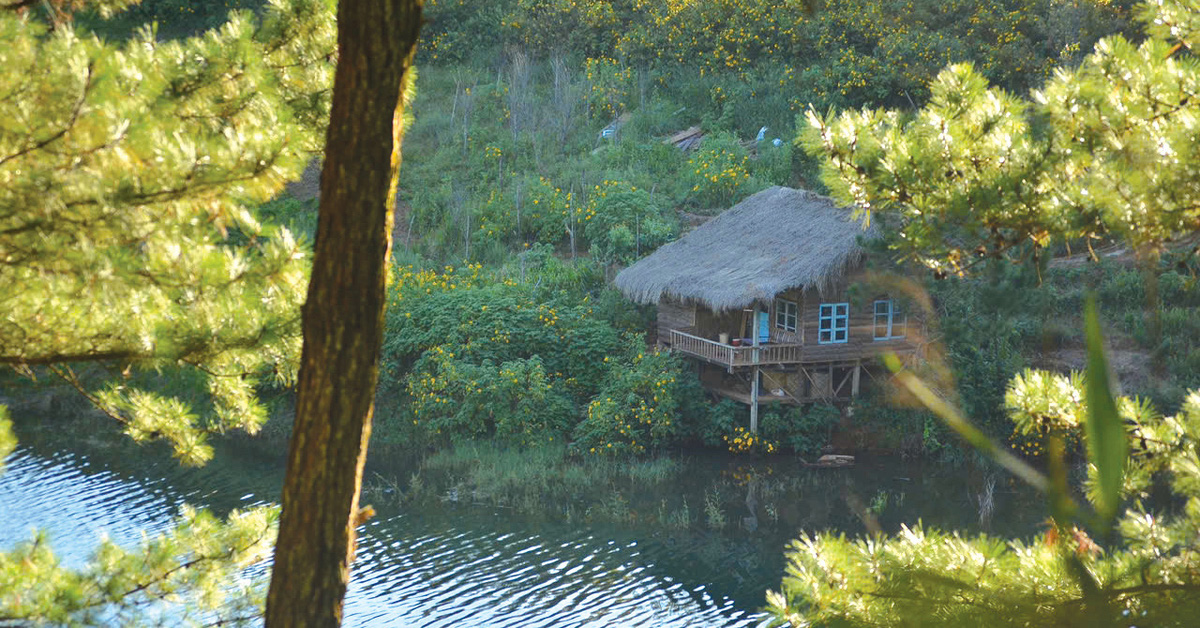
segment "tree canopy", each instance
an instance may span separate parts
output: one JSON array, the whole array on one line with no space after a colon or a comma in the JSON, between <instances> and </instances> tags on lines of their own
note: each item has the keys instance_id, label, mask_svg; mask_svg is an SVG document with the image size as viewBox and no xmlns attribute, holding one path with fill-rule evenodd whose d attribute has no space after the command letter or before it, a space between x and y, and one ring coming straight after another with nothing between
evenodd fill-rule
<instances>
[{"instance_id":1,"label":"tree canopy","mask_svg":"<svg viewBox=\"0 0 1200 628\"><path fill-rule=\"evenodd\" d=\"M951 65L932 83L930 104L913 113L871 109L824 115L808 111L809 130L802 140L810 150L827 157L822 178L836 195L893 226L894 249L939 270L958 273L976 257L1003 256L1022 244L1042 249L1054 243L1115 237L1137 247L1151 247L1200 227L1200 194L1197 91L1200 87L1197 62L1192 53L1200 17L1187 3L1164 0L1144 4L1139 12L1151 37L1137 45L1118 35L1102 40L1078 67L1058 70L1044 86L1024 98L990 86L971 64Z\"/></svg>"},{"instance_id":2,"label":"tree canopy","mask_svg":"<svg viewBox=\"0 0 1200 628\"><path fill-rule=\"evenodd\" d=\"M1191 52L1200 28L1200 11L1193 2L1155 0L1139 10L1151 37L1138 46L1118 36L1103 40L1078 68L1060 71L1026 100L990 86L969 64L950 67L934 82L929 105L913 113L868 110L823 116L810 111L805 146L825 158L824 179L842 201L858 203L867 219L882 221L892 234L892 249L943 273L965 273L975 259L1010 256L1070 241L1117 240L1153 254L1165 241L1200 229L1196 90L1200 70ZM887 626L971 624L993 626L1187 625L1200 611L1200 573L1196 569L1196 527L1200 522L1200 392L1192 391L1176 414L1163 417L1145 400L1111 395L1102 355L1099 318L1088 315L1088 373L1071 376L1029 371L1011 380L1004 403L1019 432L1047 437L1051 451L1047 476L993 448L948 404L909 373L901 373L901 382L997 459L1047 492L1049 530L1031 540L972 537L914 526L895 536L853 540L827 533L804 536L789 548L789 566L780 591L768 594L770 608L779 624ZM1089 460L1083 498L1076 502L1068 490L1063 454L1066 438L1085 433ZM1151 495L1166 486L1176 507Z\"/></svg>"},{"instance_id":3,"label":"tree canopy","mask_svg":"<svg viewBox=\"0 0 1200 628\"><path fill-rule=\"evenodd\" d=\"M278 0L259 15L236 11L221 27L191 38L159 42L149 26L123 42L107 42L64 20L43 20L20 4L0 5L0 363L32 377L45 368L78 388L137 440L165 439L185 463L200 464L212 455L206 435L234 428L255 431L265 417L255 386L269 380L293 381L302 344L299 311L309 279L309 248L284 229L259 223L251 209L276 194L319 151L329 111L335 28L332 6L322 0ZM246 566L267 558L273 545L277 515L273 508L257 508L220 521L204 513L184 511L175 529L129 549L105 542L84 568L65 568L40 536L0 556L0 620L86 626L111 621L134 625L161 611L173 622L248 623L260 615L262 583L233 586ZM136 376L139 371L182 373L200 384L208 399L195 404L162 378ZM0 407L0 454L13 449L6 411ZM88 4L104 16L130 5L127 1ZM77 8L81 3L55 3L56 11ZM102 365L82 372L80 364Z\"/></svg>"},{"instance_id":4,"label":"tree canopy","mask_svg":"<svg viewBox=\"0 0 1200 628\"><path fill-rule=\"evenodd\" d=\"M62 25L49 33L43 22L5 10L0 16L0 210L0 363L22 368L47 365L73 380L64 365L101 360L133 369L186 368L204 379L216 411L203 418L188 403L154 391L135 389L119 377L92 396L136 438L165 438L185 462L200 463L211 455L203 434L236 427L254 431L265 416L252 391L263 377L293 380L300 347L299 309L307 279L309 253L287 230L260 224L249 209L276 194L318 149L328 110L334 23L326 3L315 0L275 2L260 20L245 12L233 14L225 26L190 39L159 43L148 29L123 44L109 43Z\"/></svg>"}]
</instances>

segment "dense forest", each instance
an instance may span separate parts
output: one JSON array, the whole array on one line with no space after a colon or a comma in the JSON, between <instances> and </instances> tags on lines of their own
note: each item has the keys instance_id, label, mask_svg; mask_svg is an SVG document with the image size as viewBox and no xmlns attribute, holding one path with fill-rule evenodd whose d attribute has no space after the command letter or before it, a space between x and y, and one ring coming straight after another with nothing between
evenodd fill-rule
<instances>
[{"instance_id":1,"label":"dense forest","mask_svg":"<svg viewBox=\"0 0 1200 628\"><path fill-rule=\"evenodd\" d=\"M1147 625L1186 625L1200 602L1195 566L1200 372L1196 112L1200 73L1191 51L1200 15L1186 3L1091 0L806 0L426 0L415 64L393 101L404 157L394 188L376 180L393 204L372 438L375 447L428 453L426 462L474 478L485 464L518 468L528 458L564 477L599 464L634 467L687 451L719 449L735 456L901 455L943 464L1002 468L1046 494L1050 526L1038 539L1010 540L920 528L861 541L814 529L790 547L788 573L766 602L777 623L795 625L1116 625L1132 615ZM201 464L213 456L212 441L247 438L268 449L315 434L293 425L302 346L315 346L299 315L314 264L313 243L370 235L333 221L321 164L337 155L330 123L339 24L324 1L111 1L1 4L0 135L0 360L5 404L49 388L84 397L100 423L143 442L164 441L184 464ZM746 405L708 396L691 362L655 347L654 308L633 304L611 286L616 273L748 197L776 184L828 194L885 234L867 246L870 271L907 282L930 327L924 361L886 376L853 401L767 408L752 435ZM0 557L0 620L79 624L185 591L200 616L257 622L262 591L218 586L270 553L278 512L264 507L219 520L190 510L174 533L133 550L108 545L85 572L65 568L36 540ZM396 484L412 500L440 491Z\"/></svg>"}]
</instances>

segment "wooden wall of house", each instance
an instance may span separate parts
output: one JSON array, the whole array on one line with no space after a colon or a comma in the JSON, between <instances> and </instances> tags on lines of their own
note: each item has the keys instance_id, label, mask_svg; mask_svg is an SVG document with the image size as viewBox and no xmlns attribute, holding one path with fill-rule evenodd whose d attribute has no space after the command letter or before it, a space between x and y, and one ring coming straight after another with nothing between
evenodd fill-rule
<instances>
[{"instance_id":1,"label":"wooden wall of house","mask_svg":"<svg viewBox=\"0 0 1200 628\"><path fill-rule=\"evenodd\" d=\"M859 272L849 274L837 285L822 291L793 289L781 293L774 299L760 304L768 313L772 344L803 344L802 360L806 363L851 361L873 357L886 351L911 352L923 341L924 326L919 313L912 307L907 308L907 321L905 338L876 340L874 326L874 301L890 297L885 292L872 289L864 274ZM666 342L668 329L682 330L710 340L717 340L721 332L728 333L732 338L749 336L750 314L739 310L717 313L695 303L664 299L658 305L657 331L660 341ZM823 344L819 343L820 305L831 303L849 303L848 342ZM775 326L779 299L791 301L797 304L799 312L796 331L792 332ZM856 283L861 285L851 296L849 286Z\"/></svg>"},{"instance_id":2,"label":"wooden wall of house","mask_svg":"<svg viewBox=\"0 0 1200 628\"><path fill-rule=\"evenodd\" d=\"M871 287L862 273L849 274L840 284L822 291L812 290L805 291L802 306L803 325L806 331L803 356L804 362L852 360L873 357L886 351L911 352L922 335L923 326L918 313L908 311L905 338L875 340L874 309L876 301L891 298L895 296ZM846 343L819 344L820 305L831 303L848 303L848 333ZM862 281L862 288L855 295L850 294L849 286Z\"/></svg>"},{"instance_id":3,"label":"wooden wall of house","mask_svg":"<svg viewBox=\"0 0 1200 628\"><path fill-rule=\"evenodd\" d=\"M711 339L716 337L719 325L718 320L719 316L703 305L696 306L695 328L694 333L698 336Z\"/></svg>"},{"instance_id":4,"label":"wooden wall of house","mask_svg":"<svg viewBox=\"0 0 1200 628\"><path fill-rule=\"evenodd\" d=\"M720 333L728 333L731 339L746 334L746 330L740 330L745 320L748 327L749 315L739 310L735 310L723 312L714 312L703 306L697 306L696 321L696 335L712 340L717 340Z\"/></svg>"},{"instance_id":5,"label":"wooden wall of house","mask_svg":"<svg viewBox=\"0 0 1200 628\"><path fill-rule=\"evenodd\" d=\"M697 307L692 303L686 303L667 298L663 298L658 304L657 315L657 332L659 342L665 342L668 338L667 330L673 329L678 330L690 329L696 326L696 317Z\"/></svg>"}]
</instances>

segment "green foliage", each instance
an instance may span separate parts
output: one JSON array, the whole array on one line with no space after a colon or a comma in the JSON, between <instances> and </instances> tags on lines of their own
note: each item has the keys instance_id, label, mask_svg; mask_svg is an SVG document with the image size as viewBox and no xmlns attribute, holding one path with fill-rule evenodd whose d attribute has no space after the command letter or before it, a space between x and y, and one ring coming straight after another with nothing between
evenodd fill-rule
<instances>
[{"instance_id":1,"label":"green foliage","mask_svg":"<svg viewBox=\"0 0 1200 628\"><path fill-rule=\"evenodd\" d=\"M256 211L259 220L264 222L283 226L296 235L297 238L311 242L315 239L317 224L317 200L302 201L287 195L282 195L259 206Z\"/></svg>"},{"instance_id":2,"label":"green foliage","mask_svg":"<svg viewBox=\"0 0 1200 628\"><path fill-rule=\"evenodd\" d=\"M841 413L838 408L825 404L813 404L806 407L797 406L781 412L770 411L763 414L760 424L760 432L763 438L783 444L796 453L805 456L810 456L817 453L830 442L830 435L834 427L841 419Z\"/></svg>"},{"instance_id":3,"label":"green foliage","mask_svg":"<svg viewBox=\"0 0 1200 628\"><path fill-rule=\"evenodd\" d=\"M517 0L496 0L484 3L467 0L426 0L424 12L428 17L422 32L422 40L419 53L422 64L427 60L433 62L458 61L484 58L503 46L502 31L496 25L503 25L505 17L513 10Z\"/></svg>"},{"instance_id":4,"label":"green foliage","mask_svg":"<svg viewBox=\"0 0 1200 628\"><path fill-rule=\"evenodd\" d=\"M589 56L585 61L584 70L587 88L584 97L587 109L592 117L605 121L611 120L625 112L631 102L633 89L633 70L614 59L605 57L594 58Z\"/></svg>"},{"instance_id":5,"label":"green foliage","mask_svg":"<svg viewBox=\"0 0 1200 628\"><path fill-rule=\"evenodd\" d=\"M8 96L0 101L0 310L0 362L33 379L45 370L77 388L136 440L164 440L186 464L201 464L212 455L207 436L235 428L254 433L265 418L257 387L294 381L300 350L299 312L308 279L308 250L287 229L262 223L251 209L277 194L320 146L327 118L336 28L332 7L322 0L278 0L256 16L220 3L220 27L193 37L161 42L150 27L131 33L128 23L103 22L128 1L92 2L76 27L52 12L77 8L81 3L40 3L50 15L23 16L13 5L0 10L0 83ZM22 624L97 625L252 623L258 617L262 593L245 568L269 557L276 513L262 509L232 514L227 523L186 509L172 533L146 540L134 551L105 541L87 566L62 567L42 535L0 556L0 617ZM77 374L71 363L102 362L121 375L108 382ZM0 451L13 448L7 413L0 417ZM190 13L194 5L154 1L146 9L171 7ZM117 43L105 42L87 32L116 33Z\"/></svg>"},{"instance_id":6,"label":"green foliage","mask_svg":"<svg viewBox=\"0 0 1200 628\"><path fill-rule=\"evenodd\" d=\"M388 315L388 333L383 352L395 367L403 368L429 352L444 346L452 346L458 358L478 363L489 360L498 365L511 360L540 355L547 371L581 390L596 390L599 377L591 366L600 362L616 343L617 335L604 321L597 320L590 307L590 295L548 290L543 292L541 286L556 280L528 267L525 282L501 277L483 277L481 266L462 268L447 267L442 273L406 268L398 269L391 287ZM551 273L558 262L549 265Z\"/></svg>"},{"instance_id":7,"label":"green foliage","mask_svg":"<svg viewBox=\"0 0 1200 628\"><path fill-rule=\"evenodd\" d=\"M905 526L897 536L885 540L851 540L836 534L806 535L788 546L789 559L783 593L768 593L768 606L779 622L794 626L811 625L952 625L963 622L981 626L1073 625L1065 604L1079 596L1079 588L1068 585L1071 578L1058 559L1058 550L1042 542L1007 541L981 536L968 541L957 535Z\"/></svg>"},{"instance_id":8,"label":"green foliage","mask_svg":"<svg viewBox=\"0 0 1200 628\"><path fill-rule=\"evenodd\" d=\"M1103 340L1095 299L1090 298L1085 311L1085 324L1088 354L1087 365L1087 380L1085 385L1086 413L1085 430L1089 461L1096 471L1095 476L1096 493L1093 499L1102 530L1106 532L1120 505L1121 492L1128 447L1124 424L1119 415L1110 387L1110 373L1104 353Z\"/></svg>"},{"instance_id":9,"label":"green foliage","mask_svg":"<svg viewBox=\"0 0 1200 628\"><path fill-rule=\"evenodd\" d=\"M573 408L571 401L554 378L548 378L539 356L505 362L497 366L486 360L480 365L456 361L454 353L439 346L429 351L415 364L407 381L407 392L411 400L408 408L417 426L422 417L428 417L426 428L458 438L493 437L500 441L530 446L561 441L570 424Z\"/></svg>"},{"instance_id":10,"label":"green foliage","mask_svg":"<svg viewBox=\"0 0 1200 628\"><path fill-rule=\"evenodd\" d=\"M1012 378L1005 396L1005 405L1009 415L1019 432L1026 435L1065 434L1080 427L1086 409L1084 397L1077 395L1078 391L1083 389L1083 380L1076 372L1069 376L1043 371L1028 369Z\"/></svg>"},{"instance_id":11,"label":"green foliage","mask_svg":"<svg viewBox=\"0 0 1200 628\"><path fill-rule=\"evenodd\" d=\"M794 161L795 157L791 143L783 141L780 146L774 146L769 137L757 145L757 159L751 162L751 175L763 187L771 185L796 186L793 180L796 176L797 165Z\"/></svg>"},{"instance_id":12,"label":"green foliage","mask_svg":"<svg viewBox=\"0 0 1200 628\"><path fill-rule=\"evenodd\" d=\"M677 381L682 365L679 358L668 353L652 351L646 347L644 336L628 335L623 338L622 345L604 358L607 370L602 387L594 399L588 404L585 417L574 430L575 446L582 452L604 455L627 453L639 453L668 442L679 432L679 389Z\"/></svg>"},{"instance_id":13,"label":"green foliage","mask_svg":"<svg viewBox=\"0 0 1200 628\"><path fill-rule=\"evenodd\" d=\"M1144 364L1160 360L1164 371L1123 382L1126 390L1150 397L1162 408L1177 408L1188 390L1200 383L1195 371L1188 367L1200 354L1200 330L1197 326L1196 296L1188 267L1180 268L1173 256L1166 256L1155 266L1137 269L1106 262L1079 267L1056 268L1054 264L1040 270L1003 263L976 267L976 277L928 282L928 289L936 306L938 335L943 344L958 402L977 425L997 439L1012 433L1016 444L1032 453L1050 432L1044 429L1040 435L1012 428L1003 392L1009 381L1033 364L1067 364L1082 371L1084 340L1081 315L1088 291L1095 291L1108 322L1107 339L1121 349L1113 363L1126 374L1136 376ZM1158 284L1157 299L1149 302L1147 286ZM1156 318L1161 330L1157 338L1150 332Z\"/></svg>"},{"instance_id":14,"label":"green foliage","mask_svg":"<svg viewBox=\"0 0 1200 628\"><path fill-rule=\"evenodd\" d=\"M441 273L409 267L398 268L392 281L384 349L385 389L400 392L410 429L428 438L457 440L488 438L511 445L540 447L573 439L577 451L638 453L669 443L678 434L681 366L676 358L648 350L642 335L624 335L593 311L593 293L588 290L599 278L577 270L537 246L516 263L486 274L478 264L463 268L445 267ZM381 434L394 439L400 434Z\"/></svg>"},{"instance_id":15,"label":"green foliage","mask_svg":"<svg viewBox=\"0 0 1200 628\"><path fill-rule=\"evenodd\" d=\"M242 10L260 11L265 3L261 0L140 0L128 8L105 18L92 6L87 6L88 13L81 16L81 23L106 38L124 38L148 25L153 25L157 37L172 39L196 35L208 30L218 28L225 24L231 12Z\"/></svg>"},{"instance_id":16,"label":"green foliage","mask_svg":"<svg viewBox=\"0 0 1200 628\"><path fill-rule=\"evenodd\" d=\"M1195 528L1200 520L1200 393L1191 392L1175 415L1162 418L1148 401L1112 395L1097 308L1092 300L1084 317L1087 352L1087 379L1028 372L1013 380L1006 398L1019 433L1048 433L1049 466L1046 476L993 443L953 406L910 372L898 372L896 380L985 454L1047 494L1054 526L1030 542L954 535L905 527L898 536L855 540L827 534L805 537L791 547L782 591L767 596L777 622L795 625L948 625L966 622L988 626L1093 626L1124 618L1142 625L1187 625L1198 611ZM1198 69L1190 56L1175 56L1179 48L1190 47L1200 16L1193 4L1164 0L1146 5L1141 12L1155 37L1137 47L1118 37L1101 41L1077 69L1057 72L1030 104L992 87L970 66L952 66L933 84L931 105L912 116L870 110L824 118L810 114L809 148L830 158L825 180L843 200L854 201L892 229L894 248L942 272L971 271L976 255L1000 257L1079 239L1116 236L1138 249L1196 229L1194 112L1191 100ZM1064 448L1066 433L1085 431L1088 453L1085 501L1077 503L1068 487ZM1151 282L1142 291L1130 275L1113 277L1100 299L1110 305L1142 302L1151 315L1159 308ZM1056 304L1038 303L1048 313L1070 300L1078 308L1087 278L1076 274L1074 287ZM1157 506L1151 495L1167 486L1174 506ZM1147 264L1146 277L1154 278L1153 264ZM1115 515L1117 535L1108 535ZM1101 548L1088 533L1101 535Z\"/></svg>"},{"instance_id":17,"label":"green foliage","mask_svg":"<svg viewBox=\"0 0 1200 628\"><path fill-rule=\"evenodd\" d=\"M0 600L0 618L22 625L94 626L99 625L149 625L167 621L173 625L203 626L216 622L229 625L251 625L258 619L265 592L260 581L244 577L246 568L269 558L274 543L277 508L261 508L231 513L226 521L219 521L209 514L184 508L176 525L168 533L144 539L136 549L126 549L110 541L104 541L87 564L78 568L63 566L50 549L47 537L43 533L0 556L0 589L6 593Z\"/></svg>"},{"instance_id":18,"label":"green foliage","mask_svg":"<svg viewBox=\"0 0 1200 628\"><path fill-rule=\"evenodd\" d=\"M702 206L722 208L727 207L735 200L756 191L761 187L756 180L752 180L749 170L749 155L733 136L722 134L710 139L706 138L700 149L687 163L692 169L688 181L692 183L693 198Z\"/></svg>"},{"instance_id":19,"label":"green foliage","mask_svg":"<svg viewBox=\"0 0 1200 628\"><path fill-rule=\"evenodd\" d=\"M945 345L948 361L954 376L953 385L965 411L986 431L994 435L1006 434L1009 424L1003 410L1005 385L1012 376L1028 365L1023 351L1028 345L1030 334L1037 328L1026 317L1032 315L1026 300L1032 292L1024 282L1019 281L1008 284L985 281L950 280L936 283L930 292L938 301L938 321L940 336Z\"/></svg>"},{"instance_id":20,"label":"green foliage","mask_svg":"<svg viewBox=\"0 0 1200 628\"><path fill-rule=\"evenodd\" d=\"M789 548L789 566L782 592L768 595L772 611L781 623L856 621L864 625L899 625L922 618L973 618L984 625L1094 625L1097 612L1135 617L1148 625L1176 625L1196 611L1194 591L1200 590L1200 575L1192 563L1196 549L1193 537L1181 531L1193 529L1200 511L1191 506L1200 499L1200 459L1195 444L1200 431L1200 394L1194 392L1178 415L1163 419L1146 403L1126 398L1117 400L1118 427L1141 447L1128 467L1119 459L1102 459L1088 467L1088 499L1102 515L1102 501L1110 498L1104 467L1114 463L1128 472L1119 487L1119 499L1128 507L1118 520L1121 542L1100 550L1084 530L1062 523L1030 542L1004 541L984 536L968 538L914 527L892 537L856 541L828 533L804 537ZM1071 407L1081 417L1085 383L1041 373L1014 382L1010 395L1017 399L1035 399L1025 407ZM1147 504L1154 477L1165 477L1175 495L1189 505L1180 511L1160 511ZM1094 579L1099 592L1089 593L1070 565L1078 560Z\"/></svg>"},{"instance_id":21,"label":"green foliage","mask_svg":"<svg viewBox=\"0 0 1200 628\"><path fill-rule=\"evenodd\" d=\"M633 262L645 241L674 238L675 208L719 210L770 184L788 184L820 189L813 162L770 140L794 136L797 115L810 103L821 112L832 106L885 105L915 107L929 100L928 84L947 62L972 62L987 79L1016 91L1039 85L1057 68L1070 66L1101 36L1129 28L1127 2L992 0L985 2L921 0L859 0L831 3L808 0L741 0L649 2L640 0L507 0L495 2L429 1L423 54L423 96L415 103L420 118L405 142L424 157L406 167L401 184L418 250L433 259L499 262L506 254L537 242L611 263ZM651 221L646 229L595 207L595 187L603 180L647 191L662 222ZM661 140L695 124L709 134L703 153L690 155ZM742 146L765 125L771 132L756 147ZM597 137L611 123L614 135Z\"/></svg>"},{"instance_id":22,"label":"green foliage","mask_svg":"<svg viewBox=\"0 0 1200 628\"><path fill-rule=\"evenodd\" d=\"M138 433L168 438L191 463L208 457L203 434L235 426L255 430L260 414L253 387L268 378L290 381L299 354L299 308L307 279L307 253L286 230L260 224L247 207L273 196L319 144L322 119L328 112L328 51L333 49L334 22L324 3L299 1L274 4L257 23L244 13L201 37L155 44L145 34L121 45L106 44L65 27L48 34L36 21L19 19L10 11L0 16L0 80L19 96L0 103L0 207L0 282L5 321L0 324L0 363L36 365L107 359L138 369L193 369L202 374L220 416L211 421L197 417L180 400L113 387L100 402Z\"/></svg>"},{"instance_id":23,"label":"green foliage","mask_svg":"<svg viewBox=\"0 0 1200 628\"><path fill-rule=\"evenodd\" d=\"M926 409L900 406L889 402L885 390L877 390L874 394L870 392L854 400L849 409L849 428L841 434L870 443L871 447L895 452L904 457L922 457L952 464L961 461L962 450L957 445L945 425ZM832 426L839 417L835 408L828 408L827 425Z\"/></svg>"},{"instance_id":24,"label":"green foliage","mask_svg":"<svg viewBox=\"0 0 1200 628\"><path fill-rule=\"evenodd\" d=\"M605 263L627 265L648 254L677 236L678 230L673 219L657 206L647 191L623 182L605 181L595 187L585 215L588 223L586 232L591 243L592 254L598 260Z\"/></svg>"},{"instance_id":25,"label":"green foliage","mask_svg":"<svg viewBox=\"0 0 1200 628\"><path fill-rule=\"evenodd\" d=\"M477 29L490 31L475 47L499 51L503 44L523 46L542 56L563 49L603 64L620 60L628 67L649 69L681 80L718 76L730 77L729 86L739 83L750 86L750 98L791 91L784 103L804 103L796 94L825 106L900 105L925 101L929 81L945 64L973 61L990 80L1014 91L1037 86L1054 68L1077 61L1080 50L1089 50L1099 37L1128 28L1129 4L1124 2L1006 0L937 2L929 0L857 0L846 2L743 0L648 2L640 0L517 0L485 4L472 11L461 2L441 0L428 7L435 23L431 57L444 58L485 17L496 17L501 29Z\"/></svg>"},{"instance_id":26,"label":"green foliage","mask_svg":"<svg viewBox=\"0 0 1200 628\"><path fill-rule=\"evenodd\" d=\"M709 447L719 447L725 445L727 436L734 432L734 427L739 423L748 423L748 413L742 405L727 398L715 404L710 404L701 411L698 418L689 425L697 438L705 445Z\"/></svg>"},{"instance_id":27,"label":"green foliage","mask_svg":"<svg viewBox=\"0 0 1200 628\"><path fill-rule=\"evenodd\" d=\"M705 493L704 507L706 524L710 529L717 530L722 530L728 525L728 519L721 507L721 496L719 492L715 490L714 491Z\"/></svg>"},{"instance_id":28,"label":"green foliage","mask_svg":"<svg viewBox=\"0 0 1200 628\"><path fill-rule=\"evenodd\" d=\"M826 182L838 197L880 215L897 233L893 248L943 272L961 272L979 255L1003 256L1022 243L1042 247L1058 242L1117 235L1136 247L1149 246L1194 227L1198 219L1192 200L1197 184L1189 169L1195 148L1190 129L1196 123L1190 95L1196 90L1197 66L1191 58L1174 56L1169 41L1151 39L1137 46L1118 36L1102 40L1077 69L1058 72L1030 102L988 85L985 77L968 64L951 66L931 85L931 103L911 117L892 112L864 111L822 117L810 111L806 146L829 157ZM1163 159L1162 155L1179 155L1180 159Z\"/></svg>"}]
</instances>

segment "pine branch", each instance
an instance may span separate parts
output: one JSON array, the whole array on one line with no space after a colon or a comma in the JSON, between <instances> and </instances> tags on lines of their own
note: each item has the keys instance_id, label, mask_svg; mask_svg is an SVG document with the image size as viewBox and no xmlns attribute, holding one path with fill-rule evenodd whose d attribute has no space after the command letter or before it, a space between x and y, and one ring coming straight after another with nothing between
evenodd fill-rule
<instances>
[{"instance_id":1,"label":"pine branch","mask_svg":"<svg viewBox=\"0 0 1200 628\"><path fill-rule=\"evenodd\" d=\"M93 62L88 63L86 79L79 96L74 105L70 119L64 127L44 140L35 143L0 159L0 166L14 159L42 149L62 138L75 127L93 84L95 66Z\"/></svg>"}]
</instances>

